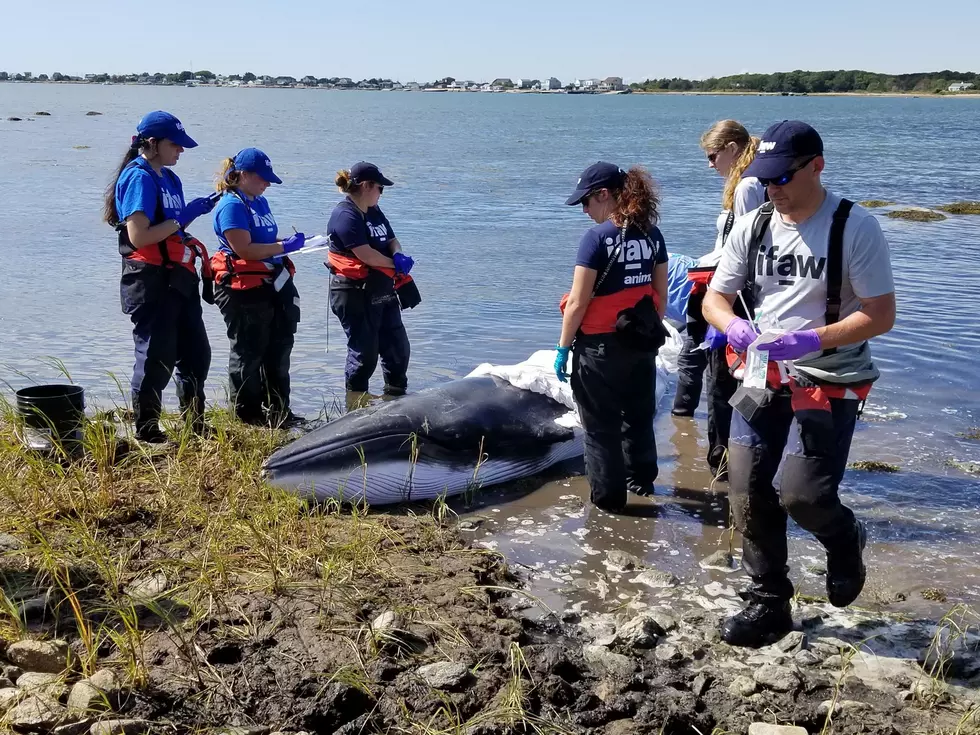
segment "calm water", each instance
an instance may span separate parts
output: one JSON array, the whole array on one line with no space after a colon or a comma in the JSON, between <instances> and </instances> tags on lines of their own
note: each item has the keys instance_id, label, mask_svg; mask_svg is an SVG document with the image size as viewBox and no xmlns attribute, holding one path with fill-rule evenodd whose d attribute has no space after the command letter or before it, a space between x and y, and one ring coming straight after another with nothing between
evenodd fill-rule
<instances>
[{"instance_id":1,"label":"calm water","mask_svg":"<svg viewBox=\"0 0 980 735\"><path fill-rule=\"evenodd\" d=\"M411 387L417 389L467 372L480 362L510 363L553 344L560 328L557 300L568 286L577 239L590 221L563 201L582 168L597 159L646 164L662 187L662 229L671 250L698 256L711 248L722 181L707 168L697 143L701 132L717 119L733 116L755 131L792 116L812 122L826 140L828 186L853 199L880 198L923 207L980 197L980 156L975 152L980 100L918 99L432 94L0 84L0 227L9 264L0 297L0 376L14 387L58 375L42 358L58 357L95 402L119 399L113 375L127 385L132 362L130 327L118 304L119 261L113 232L99 220L102 191L144 112L161 107L177 114L201 147L186 152L176 168L190 197L205 194L221 159L250 144L266 150L285 184L267 193L280 227L321 234L335 201L334 171L362 158L376 162L397 184L381 202L407 252L413 255L424 304L405 316L412 343ZM980 423L976 360L980 350L979 267L980 217L953 217L937 225L880 220L892 247L898 290L898 325L892 333L875 341L874 353L883 373L856 438L852 459L879 459L903 466L897 477L850 472L846 484L849 501L871 521L875 570L898 585L945 584L953 597L980 600L980 481L950 466L950 461L980 461L980 443L957 436ZM685 559L699 543L715 545L725 513L721 497L704 494L703 424L661 416L658 429L666 494L658 523L629 520L644 545L675 536ZM309 414L342 395L344 352L339 326L331 315L327 353L326 272L317 255L296 257L304 311L293 357L294 406ZM219 312L208 308L206 316L214 350L211 395L223 397L228 349ZM532 517L557 497L548 486L517 501ZM624 533L586 510L584 522L600 523L614 545ZM190 229L213 249L210 217ZM568 544L563 563L582 557L581 544ZM523 545L509 545L519 560L532 553ZM501 544L517 537L499 531ZM51 117L26 118L44 109Z\"/></svg>"}]
</instances>

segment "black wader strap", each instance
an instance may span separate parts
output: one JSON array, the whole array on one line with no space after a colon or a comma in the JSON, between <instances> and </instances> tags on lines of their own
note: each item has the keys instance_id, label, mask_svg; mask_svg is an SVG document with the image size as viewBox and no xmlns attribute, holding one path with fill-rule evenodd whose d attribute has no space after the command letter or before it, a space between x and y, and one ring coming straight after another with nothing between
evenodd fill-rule
<instances>
[{"instance_id":1,"label":"black wader strap","mask_svg":"<svg viewBox=\"0 0 980 735\"><path fill-rule=\"evenodd\" d=\"M725 224L723 229L721 242L723 247L726 242L734 224L735 218L734 211L733 209L728 211L728 213Z\"/></svg>"},{"instance_id":2,"label":"black wader strap","mask_svg":"<svg viewBox=\"0 0 980 735\"><path fill-rule=\"evenodd\" d=\"M843 237L848 217L853 206L853 202L843 198L833 216L828 245L827 276L827 303L825 317L825 323L829 325L838 322L840 317L843 262ZM836 347L824 351L824 356L836 353Z\"/></svg>"},{"instance_id":3,"label":"black wader strap","mask_svg":"<svg viewBox=\"0 0 980 735\"><path fill-rule=\"evenodd\" d=\"M748 252L748 271L744 287L749 289L749 296L746 300L750 309L754 312L758 288L756 284L757 266L762 241L769 227L774 210L774 206L771 202L767 202L759 209L753 222ZM747 319L754 320L754 313L746 315Z\"/></svg>"}]
</instances>

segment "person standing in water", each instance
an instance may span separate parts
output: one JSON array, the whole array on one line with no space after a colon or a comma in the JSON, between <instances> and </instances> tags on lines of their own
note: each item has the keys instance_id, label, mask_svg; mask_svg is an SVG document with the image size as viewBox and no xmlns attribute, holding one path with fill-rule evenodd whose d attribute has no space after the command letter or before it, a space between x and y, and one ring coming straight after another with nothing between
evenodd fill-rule
<instances>
[{"instance_id":1,"label":"person standing in water","mask_svg":"<svg viewBox=\"0 0 980 735\"><path fill-rule=\"evenodd\" d=\"M220 244L212 260L216 289L216 301L224 318L230 343L229 365L230 397L237 417L243 422L256 425L269 424L289 429L303 421L290 410L290 358L300 314L299 296L293 280L295 268L288 255L302 248L305 242L304 233L296 233L280 240L276 221L264 194L270 184L281 184L282 180L276 175L266 154L257 148L246 148L224 162L217 181L217 189L222 195L214 214L214 230Z\"/></svg>"},{"instance_id":2,"label":"person standing in water","mask_svg":"<svg viewBox=\"0 0 980 735\"><path fill-rule=\"evenodd\" d=\"M205 279L205 298L211 301L210 265L205 247L185 231L193 221L212 210L218 197L201 197L185 203L181 181L170 168L176 164L184 150L198 146L174 115L158 110L144 116L105 195L103 218L118 232L118 247L123 260L120 287L122 311L132 319L135 348L135 364L131 384L136 436L141 441L160 443L168 441L159 424L163 391L176 371L177 396L184 416L194 431L203 432L204 388L210 365L211 351L203 320L196 263L200 258Z\"/></svg>"},{"instance_id":3,"label":"person standing in water","mask_svg":"<svg viewBox=\"0 0 980 735\"><path fill-rule=\"evenodd\" d=\"M724 339L714 331L712 345L707 351L695 349L708 337L708 325L700 311L706 285L714 271L733 225L738 218L760 207L767 199L766 191L757 178L743 175L755 157L759 140L750 135L743 125L733 120L720 120L703 134L700 144L705 153L709 168L715 169L725 180L722 201L723 208L717 219L717 235L713 252L700 259L696 273L700 281L690 301L688 332L678 363L695 362L706 374L708 454L707 460L713 475L720 481L727 480L727 459L729 428L732 412L729 402L737 387L737 381L732 377L725 359ZM702 385L701 376L694 368L678 372L678 386L672 413L677 416L692 416L699 402Z\"/></svg>"},{"instance_id":4,"label":"person standing in water","mask_svg":"<svg viewBox=\"0 0 980 735\"><path fill-rule=\"evenodd\" d=\"M657 452L653 426L655 411L656 353L664 341L663 317L667 299L667 249L657 224L659 198L648 172L637 166L626 172L611 163L599 161L584 171L566 205L578 205L596 224L580 240L570 293L562 300L563 321L554 365L559 381L566 381L570 350L575 353L570 383L583 425L586 470L591 489L591 500L598 508L619 513L626 507L628 490L641 495L652 494L658 473Z\"/></svg>"},{"instance_id":5,"label":"person standing in water","mask_svg":"<svg viewBox=\"0 0 980 735\"><path fill-rule=\"evenodd\" d=\"M407 372L410 355L410 344L401 316L401 309L413 307L417 302L400 302L396 289L406 280L414 264L413 259L401 252L401 246L390 223L378 205L381 194L394 183L384 176L376 165L363 161L337 173L335 184L346 196L333 210L327 227L330 244L326 263L331 273L330 306L342 325L348 340L348 350L345 371L348 411L363 406L369 397L369 383L380 357L384 379L384 395L391 397L404 395L407 389Z\"/></svg>"}]
</instances>

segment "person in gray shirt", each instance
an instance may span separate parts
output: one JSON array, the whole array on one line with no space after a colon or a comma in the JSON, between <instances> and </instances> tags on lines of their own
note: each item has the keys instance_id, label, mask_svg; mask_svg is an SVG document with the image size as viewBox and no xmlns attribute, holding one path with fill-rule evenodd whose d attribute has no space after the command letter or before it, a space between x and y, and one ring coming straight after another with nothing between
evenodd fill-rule
<instances>
[{"instance_id":1,"label":"person in gray shirt","mask_svg":"<svg viewBox=\"0 0 980 735\"><path fill-rule=\"evenodd\" d=\"M802 321L800 327L758 347L769 351L769 358L793 369L790 381L782 377L770 361L765 391L741 387L735 397L729 444L729 496L735 524L743 536L743 566L751 579L747 608L722 623L722 639L733 645L757 646L779 639L792 628L786 533L787 513L803 528L814 534L827 550L827 590L830 603L843 608L861 593L866 575L862 554L866 540L864 527L839 499L838 490L845 468L859 407L879 374L872 361L868 340L891 330L895 319L895 296L889 249L876 219L860 207L824 189L820 178L825 165L822 140L814 128L800 121L784 121L769 128L761 139L757 156L746 172L766 186L771 202L735 222L703 304L704 317L727 337L732 368L757 335L752 323L734 314L733 305L740 291L756 314L779 322L795 317Z\"/></svg>"}]
</instances>

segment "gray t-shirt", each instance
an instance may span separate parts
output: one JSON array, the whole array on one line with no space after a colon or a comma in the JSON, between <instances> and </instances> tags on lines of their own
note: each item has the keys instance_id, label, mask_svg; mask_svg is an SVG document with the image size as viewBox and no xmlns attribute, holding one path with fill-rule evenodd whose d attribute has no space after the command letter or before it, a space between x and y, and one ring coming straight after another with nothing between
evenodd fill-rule
<instances>
[{"instance_id":1,"label":"gray t-shirt","mask_svg":"<svg viewBox=\"0 0 980 735\"><path fill-rule=\"evenodd\" d=\"M724 209L719 215L716 222L717 233L714 250L720 250L723 246L722 239L729 212L734 211L736 219L762 206L765 201L765 189L757 177L747 177L739 181L733 193L733 210Z\"/></svg>"},{"instance_id":2,"label":"gray t-shirt","mask_svg":"<svg viewBox=\"0 0 980 735\"><path fill-rule=\"evenodd\" d=\"M775 212L760 245L756 271L758 292L757 317L760 312L777 318L802 317L806 322L805 330L825 325L827 289L827 256L832 217L842 198L828 191L824 202L818 211L804 222L795 225L784 222ZM860 309L860 298L872 298L894 292L894 287L889 248L876 218L862 207L854 205L844 229L840 320ZM839 347L834 354L824 356L818 352L796 360L795 364L801 373L822 381L848 384L877 379L879 372L872 362L868 342ZM710 285L714 290L731 295L744 287L748 273L748 255L755 214L737 219Z\"/></svg>"}]
</instances>

